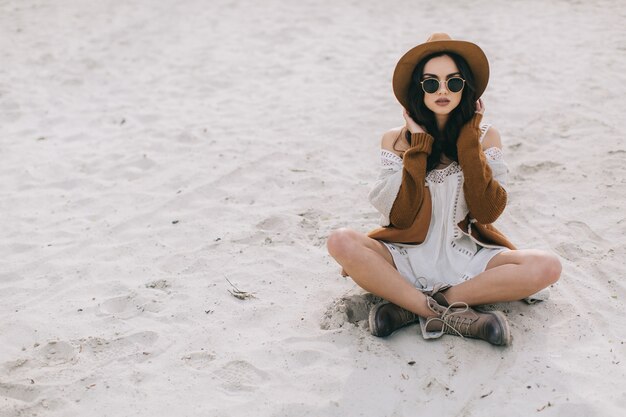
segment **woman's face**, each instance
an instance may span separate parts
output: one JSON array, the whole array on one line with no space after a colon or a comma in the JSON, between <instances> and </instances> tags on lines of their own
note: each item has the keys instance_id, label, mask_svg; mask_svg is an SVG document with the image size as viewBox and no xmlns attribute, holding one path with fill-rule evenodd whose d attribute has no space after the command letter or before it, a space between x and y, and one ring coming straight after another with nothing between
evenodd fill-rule
<instances>
[{"instance_id":1,"label":"woman's face","mask_svg":"<svg viewBox=\"0 0 626 417\"><path fill-rule=\"evenodd\" d=\"M446 84L446 80L453 77L462 77L455 63L452 58L446 55L442 55L431 59L427 62L424 68L424 73L422 77L422 81L429 78L433 78L438 79L440 83L439 88L435 93L424 93L424 102L427 108L437 115L447 115L458 106L461 100L463 90L455 93L449 91Z\"/></svg>"}]
</instances>

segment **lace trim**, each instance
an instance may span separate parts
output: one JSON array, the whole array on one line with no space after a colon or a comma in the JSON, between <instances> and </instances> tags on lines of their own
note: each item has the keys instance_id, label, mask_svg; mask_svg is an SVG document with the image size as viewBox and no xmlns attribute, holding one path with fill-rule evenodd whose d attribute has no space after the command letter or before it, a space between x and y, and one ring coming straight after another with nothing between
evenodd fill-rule
<instances>
[{"instance_id":1,"label":"lace trim","mask_svg":"<svg viewBox=\"0 0 626 417\"><path fill-rule=\"evenodd\" d=\"M503 159L503 154L502 150L496 147L492 147L485 150L484 153L486 157L494 161L498 161Z\"/></svg>"},{"instance_id":2,"label":"lace trim","mask_svg":"<svg viewBox=\"0 0 626 417\"><path fill-rule=\"evenodd\" d=\"M395 168L402 165L402 160L399 156L392 152L381 148L381 163L383 168Z\"/></svg>"},{"instance_id":3,"label":"lace trim","mask_svg":"<svg viewBox=\"0 0 626 417\"><path fill-rule=\"evenodd\" d=\"M479 142L483 143L482 142L488 130L491 126L491 124L483 124L480 126L481 134L481 135L479 139Z\"/></svg>"},{"instance_id":4,"label":"lace trim","mask_svg":"<svg viewBox=\"0 0 626 417\"><path fill-rule=\"evenodd\" d=\"M458 173L462 171L461 166L456 162L454 161L446 167L441 169L434 169L429 172L426 178L427 182L436 183L442 183L450 176Z\"/></svg>"},{"instance_id":5,"label":"lace trim","mask_svg":"<svg viewBox=\"0 0 626 417\"><path fill-rule=\"evenodd\" d=\"M460 166L455 161L445 168L437 170L431 170L426 179L431 179L431 173L432 175L432 180L438 183L442 183L445 178L446 177L461 171ZM397 168L402 165L403 160L399 156L392 152L381 148L381 164L383 168ZM502 150L496 147L492 147L485 150L484 153L487 158L496 161L503 160L503 154Z\"/></svg>"}]
</instances>

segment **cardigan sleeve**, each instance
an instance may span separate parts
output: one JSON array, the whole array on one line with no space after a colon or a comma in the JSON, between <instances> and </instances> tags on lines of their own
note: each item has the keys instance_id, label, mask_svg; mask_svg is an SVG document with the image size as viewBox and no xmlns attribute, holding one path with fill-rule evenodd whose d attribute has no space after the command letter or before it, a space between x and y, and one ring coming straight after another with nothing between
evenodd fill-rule
<instances>
[{"instance_id":1,"label":"cardigan sleeve","mask_svg":"<svg viewBox=\"0 0 626 417\"><path fill-rule=\"evenodd\" d=\"M424 199L427 159L432 150L432 145L434 140L432 136L426 133L413 133L411 136L410 148L403 154L403 164L401 184L396 198L391 209L390 216L390 221L392 225L400 229L407 229L412 225L422 204Z\"/></svg>"},{"instance_id":2,"label":"cardigan sleeve","mask_svg":"<svg viewBox=\"0 0 626 417\"><path fill-rule=\"evenodd\" d=\"M402 229L410 227L414 220L424 199L424 193L426 169L426 159L432 148L433 137L425 133L412 134L410 148L405 152L401 161L395 166L383 166L377 180L371 190L368 196L371 203L382 215L380 222L382 226L392 226Z\"/></svg>"},{"instance_id":3,"label":"cardigan sleeve","mask_svg":"<svg viewBox=\"0 0 626 417\"><path fill-rule=\"evenodd\" d=\"M480 123L482 119L482 114L476 113L469 122L465 124L461 130L457 143L458 159L464 174L464 181L463 188L470 215L479 222L485 224L493 223L503 213L507 200L507 194L504 188L494 177L491 166L488 162L480 142Z\"/></svg>"}]
</instances>

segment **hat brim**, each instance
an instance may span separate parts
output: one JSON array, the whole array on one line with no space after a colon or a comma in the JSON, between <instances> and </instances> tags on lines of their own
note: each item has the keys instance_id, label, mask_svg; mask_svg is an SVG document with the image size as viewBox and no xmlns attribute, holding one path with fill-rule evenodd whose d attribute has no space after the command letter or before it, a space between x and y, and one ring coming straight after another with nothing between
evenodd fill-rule
<instances>
[{"instance_id":1,"label":"hat brim","mask_svg":"<svg viewBox=\"0 0 626 417\"><path fill-rule=\"evenodd\" d=\"M408 90L410 85L413 72L416 66L423 58L435 53L444 52L451 52L459 55L465 59L471 69L474 78L476 94L476 100L480 97L487 87L489 76L489 63L482 49L475 44L470 42L457 40L438 40L424 43L413 48L403 55L397 63L393 76L393 90L396 97L404 108L408 108Z\"/></svg>"}]
</instances>

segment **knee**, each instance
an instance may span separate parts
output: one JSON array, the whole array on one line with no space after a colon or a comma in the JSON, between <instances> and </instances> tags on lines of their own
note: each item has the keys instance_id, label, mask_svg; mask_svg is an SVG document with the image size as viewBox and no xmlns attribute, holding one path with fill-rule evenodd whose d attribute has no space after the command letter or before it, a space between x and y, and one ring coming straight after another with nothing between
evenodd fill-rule
<instances>
[{"instance_id":1,"label":"knee","mask_svg":"<svg viewBox=\"0 0 626 417\"><path fill-rule=\"evenodd\" d=\"M358 233L352 230L345 228L341 228L333 231L329 236L327 242L327 248L330 255L337 259L347 257L355 247L358 240Z\"/></svg>"},{"instance_id":2,"label":"knee","mask_svg":"<svg viewBox=\"0 0 626 417\"><path fill-rule=\"evenodd\" d=\"M537 286L541 288L545 288L557 282L561 276L562 268L561 262L557 256L551 253L545 252L541 252L532 257L531 261L534 268L534 277L537 282Z\"/></svg>"}]
</instances>

